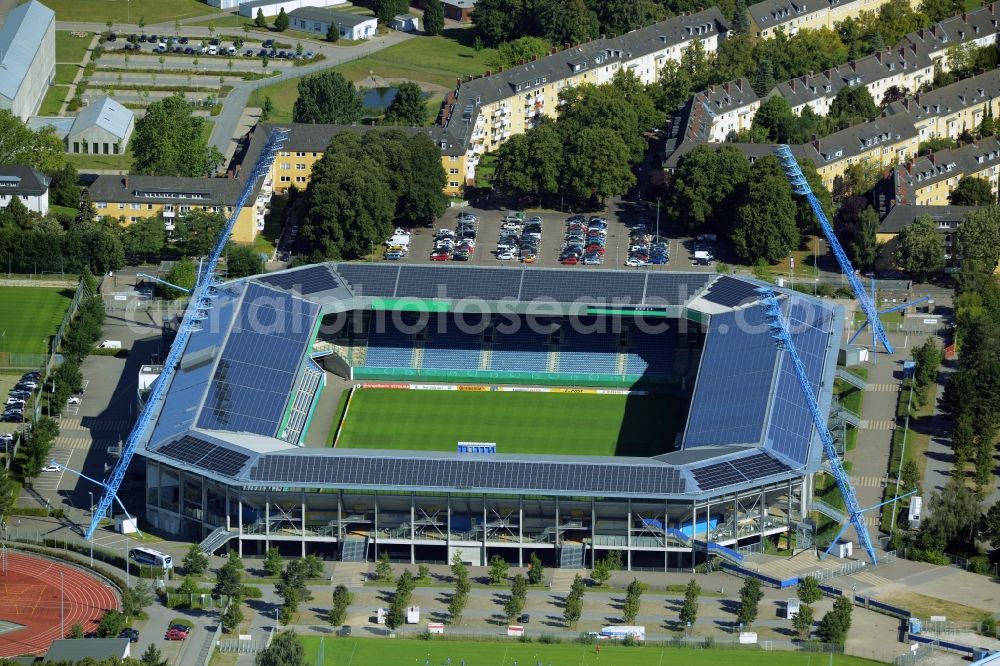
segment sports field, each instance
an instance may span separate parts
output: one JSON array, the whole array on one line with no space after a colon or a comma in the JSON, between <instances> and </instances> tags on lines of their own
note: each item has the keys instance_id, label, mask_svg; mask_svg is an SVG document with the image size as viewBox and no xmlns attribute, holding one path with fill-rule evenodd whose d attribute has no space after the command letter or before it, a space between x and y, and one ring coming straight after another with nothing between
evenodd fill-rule
<instances>
[{"instance_id":1,"label":"sports field","mask_svg":"<svg viewBox=\"0 0 1000 666\"><path fill-rule=\"evenodd\" d=\"M766 651L752 648L742 649L694 649L663 647L627 647L603 643L598 654L594 645L505 642L475 642L393 639L355 639L326 637L322 639L322 662L318 658L322 638L317 636L299 637L305 648L305 664L328 666L461 666L536 666L539 662L545 666L660 666L675 665L710 666L732 664L742 666L863 666L878 662L837 654L830 659L829 655L794 652Z\"/></svg>"},{"instance_id":2,"label":"sports field","mask_svg":"<svg viewBox=\"0 0 1000 666\"><path fill-rule=\"evenodd\" d=\"M56 332L71 302L73 294L73 290L29 287L0 287L0 353L44 353L51 338Z\"/></svg>"},{"instance_id":3,"label":"sports field","mask_svg":"<svg viewBox=\"0 0 1000 666\"><path fill-rule=\"evenodd\" d=\"M682 428L687 409L686 401L670 396L655 395L641 396L491 391L450 391L362 388L354 391L337 446L341 448L394 449L455 452L457 442L495 442L499 453L618 456L648 456L672 450L675 434Z\"/></svg>"}]
</instances>

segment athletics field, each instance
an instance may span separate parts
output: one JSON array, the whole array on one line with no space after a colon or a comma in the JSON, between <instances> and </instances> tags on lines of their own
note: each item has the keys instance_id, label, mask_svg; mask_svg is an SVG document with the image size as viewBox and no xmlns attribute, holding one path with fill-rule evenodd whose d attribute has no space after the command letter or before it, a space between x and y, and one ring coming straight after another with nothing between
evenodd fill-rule
<instances>
[{"instance_id":1,"label":"athletics field","mask_svg":"<svg viewBox=\"0 0 1000 666\"><path fill-rule=\"evenodd\" d=\"M817 653L766 651L754 648L738 649L702 649L659 647L626 647L603 642L598 654L594 645L522 643L512 640L508 642L467 642L443 640L323 638L316 636L299 637L305 648L305 663L313 666L463 666L488 666L584 666L716 666L721 665L760 666L869 666L878 662L842 655L831 655ZM322 649L322 660L317 659Z\"/></svg>"},{"instance_id":2,"label":"athletics field","mask_svg":"<svg viewBox=\"0 0 1000 666\"><path fill-rule=\"evenodd\" d=\"M651 456L672 450L675 436L683 427L688 401L669 395L624 395L591 393L393 389L383 388L359 388L354 390L346 416L338 413L336 423L342 423L337 446L343 448L388 449L432 451L456 451L457 442L491 442L497 444L497 453L611 456Z\"/></svg>"}]
</instances>

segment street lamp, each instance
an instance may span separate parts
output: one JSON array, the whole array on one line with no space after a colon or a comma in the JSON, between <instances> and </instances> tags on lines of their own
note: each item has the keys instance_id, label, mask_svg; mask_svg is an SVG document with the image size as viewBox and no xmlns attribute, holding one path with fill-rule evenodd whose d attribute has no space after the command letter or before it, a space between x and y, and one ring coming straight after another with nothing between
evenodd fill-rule
<instances>
[{"instance_id":1,"label":"street lamp","mask_svg":"<svg viewBox=\"0 0 1000 666\"><path fill-rule=\"evenodd\" d=\"M892 509L890 536L894 533L897 513L896 505L901 477L901 470L905 456L906 436L907 438L913 389L913 376L917 367L914 365L910 375L911 378L908 397L907 408L904 424L904 433L902 439L900 460L898 465Z\"/></svg>"}]
</instances>

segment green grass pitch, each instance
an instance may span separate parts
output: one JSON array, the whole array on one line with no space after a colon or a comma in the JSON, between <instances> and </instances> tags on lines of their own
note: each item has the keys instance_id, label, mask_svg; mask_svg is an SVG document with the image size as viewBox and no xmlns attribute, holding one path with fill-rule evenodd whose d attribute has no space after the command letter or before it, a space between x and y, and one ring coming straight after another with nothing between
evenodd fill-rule
<instances>
[{"instance_id":1,"label":"green grass pitch","mask_svg":"<svg viewBox=\"0 0 1000 666\"><path fill-rule=\"evenodd\" d=\"M498 453L623 456L649 456L671 451L676 433L682 428L688 403L677 397L661 395L642 396L488 391L437 391L400 389L362 388L354 391L337 446L341 448L394 449L434 451L455 451L457 442L496 442Z\"/></svg>"},{"instance_id":2,"label":"green grass pitch","mask_svg":"<svg viewBox=\"0 0 1000 666\"><path fill-rule=\"evenodd\" d=\"M71 302L73 294L72 290L29 287L0 287L0 352L17 353L44 353L51 338L56 332Z\"/></svg>"},{"instance_id":3,"label":"green grass pitch","mask_svg":"<svg viewBox=\"0 0 1000 666\"><path fill-rule=\"evenodd\" d=\"M599 654L593 645L571 644L549 644L510 642L472 642L441 640L324 638L322 642L322 661L318 660L321 636L305 636L300 638L305 648L305 664L320 666L425 666L445 666L449 657L451 666L479 666L532 666L538 663L548 666L690 666L729 664L744 666L825 666L831 663L835 666L865 666L878 662L837 654L829 661L829 655L747 649L694 649L646 646L628 647L603 643Z\"/></svg>"}]
</instances>

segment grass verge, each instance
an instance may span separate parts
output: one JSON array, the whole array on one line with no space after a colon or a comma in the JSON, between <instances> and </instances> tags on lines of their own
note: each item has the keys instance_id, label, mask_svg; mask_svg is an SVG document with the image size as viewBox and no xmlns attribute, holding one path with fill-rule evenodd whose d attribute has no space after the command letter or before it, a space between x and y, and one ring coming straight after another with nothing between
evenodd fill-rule
<instances>
[{"instance_id":1,"label":"grass verge","mask_svg":"<svg viewBox=\"0 0 1000 666\"><path fill-rule=\"evenodd\" d=\"M69 87L65 85L52 85L49 89L41 105L39 112L39 116L58 116L60 110L63 103L64 103L69 92Z\"/></svg>"},{"instance_id":2,"label":"grass verge","mask_svg":"<svg viewBox=\"0 0 1000 666\"><path fill-rule=\"evenodd\" d=\"M82 63L86 55L88 47L92 39L92 33L87 33L85 37L74 36L72 31L56 31L56 62L61 63L78 64ZM51 2L46 5L51 7ZM57 20L64 20L60 18Z\"/></svg>"},{"instance_id":3,"label":"grass verge","mask_svg":"<svg viewBox=\"0 0 1000 666\"><path fill-rule=\"evenodd\" d=\"M80 68L78 64L57 64L55 70L54 85L67 85L71 84Z\"/></svg>"}]
</instances>

